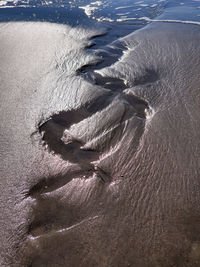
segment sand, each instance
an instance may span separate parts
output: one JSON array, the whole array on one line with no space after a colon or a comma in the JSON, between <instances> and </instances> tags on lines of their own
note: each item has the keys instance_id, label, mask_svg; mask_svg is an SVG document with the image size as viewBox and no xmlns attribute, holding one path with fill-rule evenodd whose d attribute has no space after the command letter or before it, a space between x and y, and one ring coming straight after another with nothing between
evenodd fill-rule
<instances>
[{"instance_id":1,"label":"sand","mask_svg":"<svg viewBox=\"0 0 200 267\"><path fill-rule=\"evenodd\" d=\"M200 33L199 26L176 23L156 22L100 49L90 49L91 37L103 34L103 30L85 29L47 23L9 23L0 25L0 106L1 110L0 149L0 168L1 184L0 208L1 214L0 227L1 239L0 266L57 266L82 267L89 266L110 267L115 266L154 267L159 266L194 267L200 265L200 227L199 212L200 208L199 153L199 132L200 106L199 91Z\"/></svg>"}]
</instances>

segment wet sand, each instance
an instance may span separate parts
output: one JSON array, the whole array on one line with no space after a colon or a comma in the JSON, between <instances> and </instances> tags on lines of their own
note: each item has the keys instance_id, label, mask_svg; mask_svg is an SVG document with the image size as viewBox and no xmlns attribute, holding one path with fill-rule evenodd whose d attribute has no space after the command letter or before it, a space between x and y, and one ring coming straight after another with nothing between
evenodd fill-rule
<instances>
[{"instance_id":1,"label":"wet sand","mask_svg":"<svg viewBox=\"0 0 200 267\"><path fill-rule=\"evenodd\" d=\"M200 29L198 25L155 22L146 27L101 48L90 48L92 37L105 34L104 30L85 29L47 23L9 23L0 25L0 92L1 110L0 149L1 201L0 207L2 218L0 222L1 239L0 266L65 266L69 267L86 266L113 267L111 266L158 267L180 266L195 267L200 265L200 240L199 141L199 129L200 105L199 96Z\"/></svg>"}]
</instances>

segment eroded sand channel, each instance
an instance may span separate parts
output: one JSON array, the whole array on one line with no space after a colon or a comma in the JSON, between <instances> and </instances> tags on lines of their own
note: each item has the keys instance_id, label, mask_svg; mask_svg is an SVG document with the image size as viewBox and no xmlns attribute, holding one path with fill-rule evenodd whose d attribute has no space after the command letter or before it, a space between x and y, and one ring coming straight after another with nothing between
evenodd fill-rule
<instances>
[{"instance_id":1,"label":"eroded sand channel","mask_svg":"<svg viewBox=\"0 0 200 267\"><path fill-rule=\"evenodd\" d=\"M0 207L2 215L1 236L1 266L8 266L106 266L153 266L198 266L200 261L199 256L199 148L199 85L200 35L199 26L178 24L156 23L121 39L95 54L89 53L85 48L89 45L91 37L99 33L94 30L85 30L45 23L11 23L1 24L0 35L1 149L0 155L1 167L1 202ZM99 59L99 54L106 53L111 61L95 69L95 65Z\"/></svg>"}]
</instances>

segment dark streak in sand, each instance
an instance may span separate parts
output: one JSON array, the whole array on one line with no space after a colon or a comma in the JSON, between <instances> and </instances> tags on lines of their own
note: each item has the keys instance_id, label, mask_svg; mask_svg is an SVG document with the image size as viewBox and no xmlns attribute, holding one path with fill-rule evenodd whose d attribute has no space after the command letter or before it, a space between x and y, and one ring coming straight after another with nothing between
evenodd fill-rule
<instances>
[{"instance_id":1,"label":"dark streak in sand","mask_svg":"<svg viewBox=\"0 0 200 267\"><path fill-rule=\"evenodd\" d=\"M31 222L28 229L28 234L35 238L44 236L45 239L46 234L58 231L60 229L73 226L78 222L84 221L85 216L79 215L79 211L75 212L75 207L67 207L69 216L63 215L62 210L67 208L59 205L54 198L48 200L42 196L43 194L52 192L64 186L72 181L72 179L78 178L86 179L95 175L103 182L101 186L106 183L111 183L113 179L107 172L98 166L94 166L93 162L99 158L103 152L92 149L83 150L84 143L70 135L70 127L93 115L109 106L115 98L120 97L125 101L133 108L134 112L123 116L121 123L125 120L135 116L145 121L146 117L146 111L150 108L147 101L136 96L124 93L124 90L130 87L121 79L110 77L104 77L94 71L113 64L122 57L123 51L127 48L117 42L111 46L108 46L93 52L97 53L102 59L98 61L84 66L77 70L77 75L83 76L86 80L108 90L107 94L99 97L75 110L63 111L53 115L46 121L39 125L39 132L42 138L43 146L47 148L49 152L60 156L65 161L78 164L81 170L69 172L65 175L59 175L42 179L29 190L27 196L36 200L36 206L32 213L33 220ZM154 82L158 78L155 72L151 70L147 70L143 77L139 80L135 80L135 85ZM96 47L94 42L86 48ZM138 144L144 130L143 130L138 138ZM123 174L120 179L123 179Z\"/></svg>"}]
</instances>

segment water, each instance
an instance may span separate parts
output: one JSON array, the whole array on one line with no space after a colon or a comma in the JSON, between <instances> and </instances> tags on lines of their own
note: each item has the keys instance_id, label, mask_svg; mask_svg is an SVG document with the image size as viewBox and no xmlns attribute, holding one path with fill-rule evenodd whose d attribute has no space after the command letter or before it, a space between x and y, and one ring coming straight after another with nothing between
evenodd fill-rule
<instances>
[{"instance_id":1,"label":"water","mask_svg":"<svg viewBox=\"0 0 200 267\"><path fill-rule=\"evenodd\" d=\"M112 1L108 0L96 1L64 1L66 0L58 1L52 1L32 0L28 1L15 0L11 1L1 1L0 6L0 22L11 21L42 21L67 24L72 26L85 25L97 25L94 27L99 27L103 26L113 31L117 26L118 31L113 38L117 38L126 35L134 30L144 26L146 22L139 19L145 17L152 19L154 19L165 14L165 19L169 19L188 20L200 22L200 2L195 0L191 1L157 0L149 0L139 1L135 0L123 1Z\"/></svg>"},{"instance_id":2,"label":"water","mask_svg":"<svg viewBox=\"0 0 200 267\"><path fill-rule=\"evenodd\" d=\"M130 0L125 2L123 1L112 1L108 0L100 1L68 1L64 0L60 1L39 1L35 0L25 1L16 0L14 1L1 1L0 6L0 22L17 21L42 21L66 24L73 27L77 26L103 28L108 32L106 38L97 40L97 45L104 45L113 41L145 26L150 22L148 19L164 18L166 20L175 20L200 22L200 2L193 0L194 1L154 0L136 1ZM146 20L140 18L149 18Z\"/></svg>"}]
</instances>

